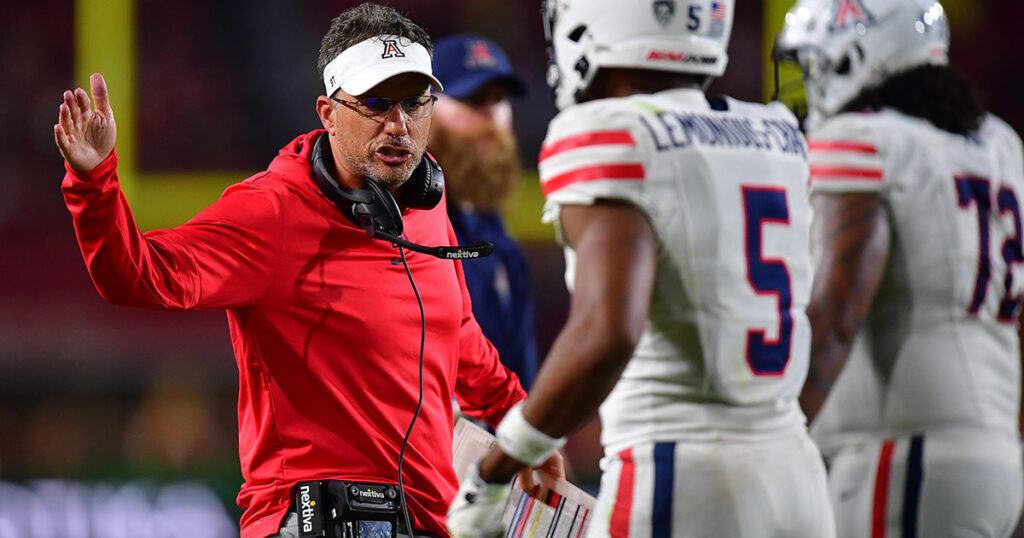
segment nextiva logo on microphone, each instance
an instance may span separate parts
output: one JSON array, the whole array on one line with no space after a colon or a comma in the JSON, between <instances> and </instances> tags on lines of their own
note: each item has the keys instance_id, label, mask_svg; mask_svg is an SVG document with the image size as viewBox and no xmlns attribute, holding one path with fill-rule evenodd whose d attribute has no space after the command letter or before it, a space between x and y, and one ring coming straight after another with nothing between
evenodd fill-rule
<instances>
[{"instance_id":1,"label":"nextiva logo on microphone","mask_svg":"<svg viewBox=\"0 0 1024 538\"><path fill-rule=\"evenodd\" d=\"M480 253L476 251L465 251L460 249L454 252L450 251L446 251L445 254L447 259L467 259L478 258L480 255Z\"/></svg>"}]
</instances>

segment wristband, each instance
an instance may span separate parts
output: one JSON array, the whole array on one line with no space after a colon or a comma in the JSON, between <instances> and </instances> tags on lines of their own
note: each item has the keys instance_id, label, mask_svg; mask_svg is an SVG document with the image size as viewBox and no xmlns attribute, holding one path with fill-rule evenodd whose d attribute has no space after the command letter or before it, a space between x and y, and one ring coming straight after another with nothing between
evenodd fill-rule
<instances>
[{"instance_id":1,"label":"wristband","mask_svg":"<svg viewBox=\"0 0 1024 538\"><path fill-rule=\"evenodd\" d=\"M539 465L548 459L555 451L566 443L566 437L553 438L538 430L525 419L522 412L524 402L520 402L510 409L496 429L497 444L505 454L529 466L534 467Z\"/></svg>"}]
</instances>

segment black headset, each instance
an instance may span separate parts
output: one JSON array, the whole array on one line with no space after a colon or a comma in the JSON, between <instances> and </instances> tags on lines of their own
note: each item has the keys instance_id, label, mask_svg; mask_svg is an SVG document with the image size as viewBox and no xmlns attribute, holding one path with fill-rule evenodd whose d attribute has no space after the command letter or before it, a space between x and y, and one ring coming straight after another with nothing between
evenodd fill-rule
<instances>
[{"instance_id":1,"label":"black headset","mask_svg":"<svg viewBox=\"0 0 1024 538\"><path fill-rule=\"evenodd\" d=\"M372 178L365 178L363 189L350 189L342 186L331 174L326 163L331 162L332 156L328 136L325 132L315 142L310 159L313 173L313 179L321 192L334 203L345 217L356 225L362 227L372 238L390 241L412 250L445 259L471 259L490 255L494 245L483 240L468 246L438 247L429 247L412 243L400 237L404 229L399 202L408 209L432 209L440 202L444 191L444 177L441 167L431 155L426 151L409 178L401 187L398 200L385 188Z\"/></svg>"},{"instance_id":2,"label":"black headset","mask_svg":"<svg viewBox=\"0 0 1024 538\"><path fill-rule=\"evenodd\" d=\"M330 172L326 163L331 162L332 155L327 132L315 141L311 157L314 180L321 192L337 206L343 215L356 225L361 227L372 237L377 237L380 232L398 237L404 231L399 203L390 192L373 179L366 178L364 187L360 189L349 189L341 185ZM444 178L441 168L430 154L426 153L400 191L400 201L405 207L413 209L431 209L439 203L444 191Z\"/></svg>"}]
</instances>

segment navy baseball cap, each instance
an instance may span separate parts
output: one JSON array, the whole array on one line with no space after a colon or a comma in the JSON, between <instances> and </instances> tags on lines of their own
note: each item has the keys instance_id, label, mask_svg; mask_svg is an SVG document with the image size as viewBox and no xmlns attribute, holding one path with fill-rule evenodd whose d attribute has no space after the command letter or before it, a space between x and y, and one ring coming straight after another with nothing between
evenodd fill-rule
<instances>
[{"instance_id":1,"label":"navy baseball cap","mask_svg":"<svg viewBox=\"0 0 1024 538\"><path fill-rule=\"evenodd\" d=\"M434 43L433 74L444 87L444 93L458 100L464 100L489 82L500 83L511 96L520 97L527 93L527 85L514 71L505 53L494 42L476 34L456 34L441 39Z\"/></svg>"}]
</instances>

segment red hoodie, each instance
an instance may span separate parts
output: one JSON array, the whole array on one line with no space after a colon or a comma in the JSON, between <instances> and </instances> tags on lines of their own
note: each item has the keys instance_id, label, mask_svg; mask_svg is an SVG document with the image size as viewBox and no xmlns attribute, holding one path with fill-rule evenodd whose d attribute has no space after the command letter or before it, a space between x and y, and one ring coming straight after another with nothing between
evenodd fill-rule
<instances>
[{"instance_id":1,"label":"red hoodie","mask_svg":"<svg viewBox=\"0 0 1024 538\"><path fill-rule=\"evenodd\" d=\"M277 533L298 481L329 478L396 483L399 448L417 404L421 324L419 307L395 246L372 238L348 221L312 182L309 156L320 130L300 136L283 148L268 169L226 189L222 197L184 225L140 234L117 182L116 153L88 173L67 172L62 189L90 275L101 295L112 303L165 310L226 310L239 373L239 445L243 484L237 500L242 509L241 537L260 538ZM423 358L423 406L404 455L403 478L414 527L447 537L444 514L458 487L452 464L452 397L457 394L464 409L494 426L514 403L526 397L515 376L500 364L495 349L483 336L472 313L460 263L406 251L407 260L424 305L426 330ZM405 211L405 237L425 245L450 245L456 243L443 200L434 209Z\"/></svg>"}]
</instances>

